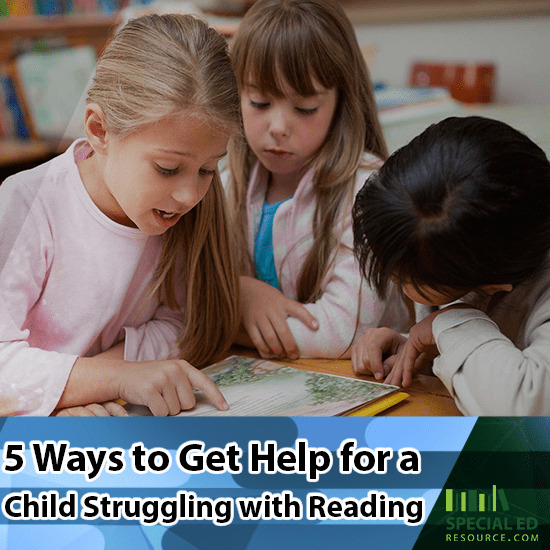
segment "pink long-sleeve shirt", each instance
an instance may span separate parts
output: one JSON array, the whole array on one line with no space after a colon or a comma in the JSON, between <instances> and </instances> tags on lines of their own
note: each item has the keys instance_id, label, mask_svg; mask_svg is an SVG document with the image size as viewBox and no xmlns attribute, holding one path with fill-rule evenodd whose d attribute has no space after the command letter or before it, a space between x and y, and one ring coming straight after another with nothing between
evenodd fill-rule
<instances>
[{"instance_id":1,"label":"pink long-sleeve shirt","mask_svg":"<svg viewBox=\"0 0 550 550\"><path fill-rule=\"evenodd\" d=\"M65 153L33 169L11 176L0 185L0 358L0 397L15 404L17 414L48 415L54 410L62 394L75 361L80 356L94 356L125 338L125 360L144 360L165 358L174 352L175 342L182 329L181 316L154 298L144 305L144 299L161 254L161 236L149 236L137 229L118 224L101 212L90 198L81 179L74 156L76 140Z\"/></svg>"},{"instance_id":2,"label":"pink long-sleeve shirt","mask_svg":"<svg viewBox=\"0 0 550 550\"><path fill-rule=\"evenodd\" d=\"M362 279L358 263L353 255L353 238L351 206L346 209L335 223L335 234L343 234L335 260L322 286L322 294L318 301L304 305L319 322L319 330L312 330L298 319L289 317L287 322L302 357L336 358L350 356L351 346L370 327L387 326L400 332L409 331L411 321L410 314L396 290L392 290L387 301L378 300L375 292ZM273 251L278 280L282 293L289 298L296 300L298 278L307 255L313 243L312 227L316 201L313 179L313 169L304 174L292 199L287 200L277 209L273 222ZM253 169L247 193L247 212L249 253L253 258L255 238L261 219L261 213L267 190L268 173L258 160ZM355 194L360 190L372 170L380 166L381 162L373 155L365 155L364 164L373 168L358 170L355 183ZM360 302L359 324L356 331L357 311Z\"/></svg>"}]
</instances>

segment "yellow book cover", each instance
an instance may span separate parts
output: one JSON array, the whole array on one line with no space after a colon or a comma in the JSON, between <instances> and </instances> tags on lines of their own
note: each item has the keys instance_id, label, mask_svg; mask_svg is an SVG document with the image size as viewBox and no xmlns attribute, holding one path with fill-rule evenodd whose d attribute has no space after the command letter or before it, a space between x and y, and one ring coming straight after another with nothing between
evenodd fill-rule
<instances>
[{"instance_id":1,"label":"yellow book cover","mask_svg":"<svg viewBox=\"0 0 550 550\"><path fill-rule=\"evenodd\" d=\"M368 405L348 414L347 416L360 416L364 417L369 416L374 416L392 407L407 398L409 394L402 392L398 392L382 398L378 401Z\"/></svg>"}]
</instances>

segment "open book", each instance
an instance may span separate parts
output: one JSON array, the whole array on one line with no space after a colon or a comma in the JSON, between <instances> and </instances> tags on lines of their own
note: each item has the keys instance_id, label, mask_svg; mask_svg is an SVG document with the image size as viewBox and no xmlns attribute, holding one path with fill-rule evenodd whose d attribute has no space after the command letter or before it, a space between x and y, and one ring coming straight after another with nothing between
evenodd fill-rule
<instances>
[{"instance_id":1,"label":"open book","mask_svg":"<svg viewBox=\"0 0 550 550\"><path fill-rule=\"evenodd\" d=\"M363 380L303 370L264 360L238 356L232 356L224 360L201 370L213 380L220 389L231 408L227 411L221 411L214 407L202 392L196 391L197 404L192 410L180 412L179 416L334 416L348 414L368 405L388 398L387 407L382 401L380 411L400 400L390 399L400 388L399 387ZM136 405L126 405L130 415L143 416L151 414L147 407Z\"/></svg>"}]
</instances>

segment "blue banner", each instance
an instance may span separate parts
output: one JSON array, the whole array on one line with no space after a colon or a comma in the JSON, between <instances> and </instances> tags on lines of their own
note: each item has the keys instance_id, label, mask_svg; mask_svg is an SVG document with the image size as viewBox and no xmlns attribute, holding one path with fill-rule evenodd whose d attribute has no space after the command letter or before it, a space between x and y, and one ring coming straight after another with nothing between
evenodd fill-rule
<instances>
[{"instance_id":1,"label":"blue banner","mask_svg":"<svg viewBox=\"0 0 550 550\"><path fill-rule=\"evenodd\" d=\"M516 547L540 548L546 520L541 519L548 494L548 421L544 419L480 419L464 417L282 418L14 418L0 419L0 446L2 453L0 480L0 550L29 549L191 549L318 549L338 547L378 549L446 548L477 547L472 535L511 535ZM520 540L528 534L532 541Z\"/></svg>"}]
</instances>

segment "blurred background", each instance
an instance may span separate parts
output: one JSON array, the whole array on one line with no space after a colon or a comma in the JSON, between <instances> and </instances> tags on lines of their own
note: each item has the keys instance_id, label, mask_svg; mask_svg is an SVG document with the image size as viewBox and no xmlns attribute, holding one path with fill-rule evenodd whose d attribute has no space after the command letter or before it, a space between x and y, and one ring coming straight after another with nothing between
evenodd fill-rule
<instances>
[{"instance_id":1,"label":"blurred background","mask_svg":"<svg viewBox=\"0 0 550 550\"><path fill-rule=\"evenodd\" d=\"M371 73L380 114L391 150L401 145L425 127L429 122L450 114L475 113L502 119L522 129L550 152L550 0L340 0L353 24ZM241 19L254 0L30 0L0 0L0 181L8 174L44 161L63 150L71 140L80 135L85 93L97 58L108 39L128 18L149 12L194 12L205 18L230 40Z\"/></svg>"},{"instance_id":2,"label":"blurred background","mask_svg":"<svg viewBox=\"0 0 550 550\"><path fill-rule=\"evenodd\" d=\"M441 0L412 2L402 1L370 2L366 0L349 0L348 13L354 22L360 44L374 44L378 49L370 69L374 78L392 85L403 85L407 83L411 65L418 60L470 63L493 64L496 70L493 100L500 103L527 103L541 105L550 105L550 1L461 0Z\"/></svg>"}]
</instances>

